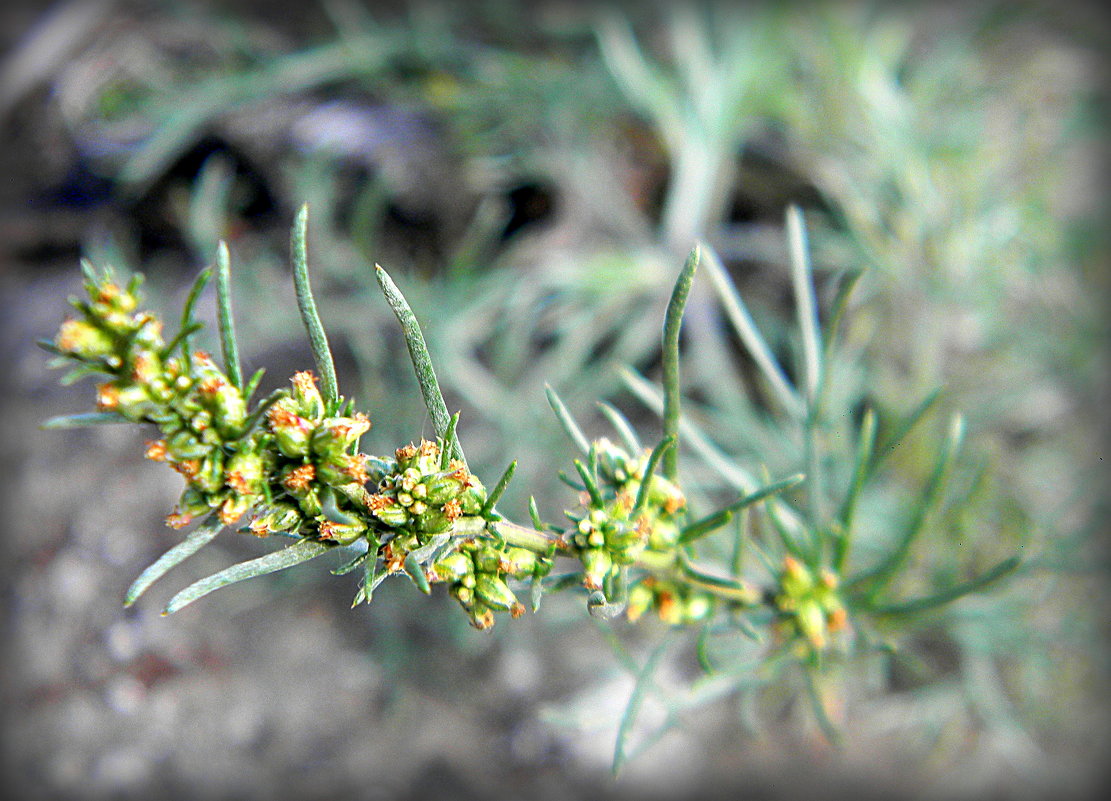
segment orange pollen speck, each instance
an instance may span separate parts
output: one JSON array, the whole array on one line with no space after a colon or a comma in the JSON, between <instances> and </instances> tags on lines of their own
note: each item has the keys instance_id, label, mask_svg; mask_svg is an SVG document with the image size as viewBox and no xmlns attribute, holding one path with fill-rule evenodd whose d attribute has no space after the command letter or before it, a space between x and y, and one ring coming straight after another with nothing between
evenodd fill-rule
<instances>
[{"instance_id":1,"label":"orange pollen speck","mask_svg":"<svg viewBox=\"0 0 1111 801\"><path fill-rule=\"evenodd\" d=\"M674 611L674 608L677 602L674 596L669 592L660 592L657 597L657 608L661 619L668 619Z\"/></svg>"},{"instance_id":2,"label":"orange pollen speck","mask_svg":"<svg viewBox=\"0 0 1111 801\"><path fill-rule=\"evenodd\" d=\"M356 460L342 468L341 472L348 477L354 482L361 484L365 484L369 481L369 477L366 471L365 464L360 460Z\"/></svg>"},{"instance_id":3,"label":"orange pollen speck","mask_svg":"<svg viewBox=\"0 0 1111 801\"><path fill-rule=\"evenodd\" d=\"M440 452L439 446L434 442L422 439L419 446L419 454L422 456L439 456Z\"/></svg>"},{"instance_id":4,"label":"orange pollen speck","mask_svg":"<svg viewBox=\"0 0 1111 801\"><path fill-rule=\"evenodd\" d=\"M389 543L383 548L382 553L385 567L389 573L395 573L401 571L404 567L405 553L396 553L391 543Z\"/></svg>"},{"instance_id":5,"label":"orange pollen speck","mask_svg":"<svg viewBox=\"0 0 1111 801\"><path fill-rule=\"evenodd\" d=\"M832 611L829 616L828 623L828 629L832 632L837 632L843 630L847 625L847 614L844 608L839 608Z\"/></svg>"},{"instance_id":6,"label":"orange pollen speck","mask_svg":"<svg viewBox=\"0 0 1111 801\"><path fill-rule=\"evenodd\" d=\"M193 519L193 515L186 513L179 513L175 512L167 516L165 520L167 526L175 529L179 529L189 524L189 522Z\"/></svg>"},{"instance_id":7,"label":"orange pollen speck","mask_svg":"<svg viewBox=\"0 0 1111 801\"><path fill-rule=\"evenodd\" d=\"M395 456L398 461L405 461L411 459L417 455L417 449L412 445L407 445L395 450Z\"/></svg>"},{"instance_id":8,"label":"orange pollen speck","mask_svg":"<svg viewBox=\"0 0 1111 801\"><path fill-rule=\"evenodd\" d=\"M97 392L97 407L103 410L113 410L119 405L119 391L117 387L109 383L98 385Z\"/></svg>"},{"instance_id":9,"label":"orange pollen speck","mask_svg":"<svg viewBox=\"0 0 1111 801\"><path fill-rule=\"evenodd\" d=\"M219 518L224 525L230 525L240 518L243 514L245 510L235 505L232 499L228 499L221 507L218 513Z\"/></svg>"},{"instance_id":10,"label":"orange pollen speck","mask_svg":"<svg viewBox=\"0 0 1111 801\"><path fill-rule=\"evenodd\" d=\"M326 539L330 540L335 539L336 533L336 525L330 521L326 520L320 522L319 527L319 535L321 539Z\"/></svg>"},{"instance_id":11,"label":"orange pollen speck","mask_svg":"<svg viewBox=\"0 0 1111 801\"><path fill-rule=\"evenodd\" d=\"M793 574L801 571L801 564L794 556L788 555L783 559L783 566L785 571Z\"/></svg>"},{"instance_id":12,"label":"orange pollen speck","mask_svg":"<svg viewBox=\"0 0 1111 801\"><path fill-rule=\"evenodd\" d=\"M519 602L515 602L511 607L509 611L512 618L516 619L524 615L526 610L524 605Z\"/></svg>"},{"instance_id":13,"label":"orange pollen speck","mask_svg":"<svg viewBox=\"0 0 1111 801\"><path fill-rule=\"evenodd\" d=\"M316 377L311 371L299 371L292 376L291 381L295 388L302 393L307 393L311 392L315 389Z\"/></svg>"},{"instance_id":14,"label":"orange pollen speck","mask_svg":"<svg viewBox=\"0 0 1111 801\"><path fill-rule=\"evenodd\" d=\"M179 462L170 462L171 468L187 478L193 478L199 473L201 465L200 459L191 459L189 460L183 460Z\"/></svg>"},{"instance_id":15,"label":"orange pollen speck","mask_svg":"<svg viewBox=\"0 0 1111 801\"><path fill-rule=\"evenodd\" d=\"M227 382L221 376L209 376L202 381L197 387L198 391L202 394L211 396L217 394L220 390Z\"/></svg>"},{"instance_id":16,"label":"orange pollen speck","mask_svg":"<svg viewBox=\"0 0 1111 801\"><path fill-rule=\"evenodd\" d=\"M145 458L155 461L166 461L168 457L168 452L166 443L162 440L152 440L146 442Z\"/></svg>"},{"instance_id":17,"label":"orange pollen speck","mask_svg":"<svg viewBox=\"0 0 1111 801\"><path fill-rule=\"evenodd\" d=\"M372 511L380 511L393 503L393 500L387 496L379 494L372 494L367 499L367 506Z\"/></svg>"},{"instance_id":18,"label":"orange pollen speck","mask_svg":"<svg viewBox=\"0 0 1111 801\"><path fill-rule=\"evenodd\" d=\"M282 483L287 489L294 490L302 490L307 489L310 483L315 477L315 467L311 464L305 464L293 470L284 478Z\"/></svg>"},{"instance_id":19,"label":"orange pollen speck","mask_svg":"<svg viewBox=\"0 0 1111 801\"><path fill-rule=\"evenodd\" d=\"M664 505L665 512L669 514L673 514L684 506L686 502L684 497L680 495L674 495L668 497Z\"/></svg>"},{"instance_id":20,"label":"orange pollen speck","mask_svg":"<svg viewBox=\"0 0 1111 801\"><path fill-rule=\"evenodd\" d=\"M226 484L240 494L249 494L251 490L250 481L241 471L234 471L226 476Z\"/></svg>"},{"instance_id":21,"label":"orange pollen speck","mask_svg":"<svg viewBox=\"0 0 1111 801\"><path fill-rule=\"evenodd\" d=\"M271 533L271 529L264 521L258 518L255 518L250 522L248 526L250 533L258 537L268 537Z\"/></svg>"},{"instance_id":22,"label":"orange pollen speck","mask_svg":"<svg viewBox=\"0 0 1111 801\"><path fill-rule=\"evenodd\" d=\"M462 515L462 506L458 499L451 499L442 506L442 511L449 521L453 521Z\"/></svg>"}]
</instances>

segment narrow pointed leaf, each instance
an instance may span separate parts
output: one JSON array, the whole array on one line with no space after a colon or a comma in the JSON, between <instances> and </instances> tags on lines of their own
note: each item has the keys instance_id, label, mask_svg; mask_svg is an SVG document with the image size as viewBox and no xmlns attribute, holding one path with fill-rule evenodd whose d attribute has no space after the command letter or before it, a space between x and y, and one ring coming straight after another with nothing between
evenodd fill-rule
<instances>
[{"instance_id":1,"label":"narrow pointed leaf","mask_svg":"<svg viewBox=\"0 0 1111 801\"><path fill-rule=\"evenodd\" d=\"M90 412L71 415L59 416L48 419L40 425L41 429L48 430L64 429L86 427L104 424L125 423L130 422L121 415L115 412Z\"/></svg>"},{"instance_id":2,"label":"narrow pointed leaf","mask_svg":"<svg viewBox=\"0 0 1111 801\"><path fill-rule=\"evenodd\" d=\"M892 617L911 615L926 612L947 604L969 594L979 592L1014 572L1022 563L1021 558L1016 556L1004 560L979 576L928 596L898 603L876 606L871 610L874 614Z\"/></svg>"},{"instance_id":3,"label":"narrow pointed leaf","mask_svg":"<svg viewBox=\"0 0 1111 801\"><path fill-rule=\"evenodd\" d=\"M309 280L307 249L307 234L308 204L303 204L297 213L291 235L291 247L294 281L298 307L302 320L307 332L317 368L320 375L322 396L329 408L336 402L339 396L334 364L324 327L319 316Z\"/></svg>"},{"instance_id":4,"label":"narrow pointed leaf","mask_svg":"<svg viewBox=\"0 0 1111 801\"><path fill-rule=\"evenodd\" d=\"M618 775L627 758L628 739L646 695L651 687L653 677L662 659L671 643L675 628L673 627L666 632L637 675L634 687L620 723L615 742L612 770L614 776Z\"/></svg>"},{"instance_id":5,"label":"narrow pointed leaf","mask_svg":"<svg viewBox=\"0 0 1111 801\"><path fill-rule=\"evenodd\" d=\"M336 546L305 538L281 550L270 553L258 558L234 565L209 577L198 581L183 590L172 598L162 615L172 614L211 592L222 587L248 579L276 572L302 563L318 557L326 553Z\"/></svg>"},{"instance_id":6,"label":"narrow pointed leaf","mask_svg":"<svg viewBox=\"0 0 1111 801\"><path fill-rule=\"evenodd\" d=\"M852 479L839 515L841 529L840 534L834 545L833 565L837 573L841 571L847 559L851 543L856 504L861 490L869 474L869 467L874 453L876 433L876 415L870 407L865 411L861 426Z\"/></svg>"},{"instance_id":7,"label":"narrow pointed leaf","mask_svg":"<svg viewBox=\"0 0 1111 801\"><path fill-rule=\"evenodd\" d=\"M594 505L600 507L603 503L603 499L597 484L586 465L581 460L575 459L573 463L582 480L586 490L590 497Z\"/></svg>"},{"instance_id":8,"label":"narrow pointed leaf","mask_svg":"<svg viewBox=\"0 0 1111 801\"><path fill-rule=\"evenodd\" d=\"M457 428L460 416L460 412L456 412L450 419L446 430L443 436L443 446L441 454L440 469L444 470L448 469L455 450L455 444L457 440Z\"/></svg>"},{"instance_id":9,"label":"narrow pointed leaf","mask_svg":"<svg viewBox=\"0 0 1111 801\"><path fill-rule=\"evenodd\" d=\"M808 699L817 722L823 734L832 745L840 745L843 739L841 731L833 721L829 714L816 682L813 669L806 666L801 666L804 673L804 678Z\"/></svg>"},{"instance_id":10,"label":"narrow pointed leaf","mask_svg":"<svg viewBox=\"0 0 1111 801\"><path fill-rule=\"evenodd\" d=\"M649 457L635 502L633 511L634 515L645 508L650 492L651 479L654 474L659 463L664 454L676 444L675 436L665 436L655 447Z\"/></svg>"},{"instance_id":11,"label":"narrow pointed leaf","mask_svg":"<svg viewBox=\"0 0 1111 801\"><path fill-rule=\"evenodd\" d=\"M505 491L515 472L517 465L517 461L515 460L510 463L493 489L489 494L479 513L479 517L486 517L493 513L497 502Z\"/></svg>"},{"instance_id":12,"label":"narrow pointed leaf","mask_svg":"<svg viewBox=\"0 0 1111 801\"><path fill-rule=\"evenodd\" d=\"M599 402L598 407L616 431L626 449L631 456L637 456L642 449L639 439L628 420L613 406L606 402Z\"/></svg>"},{"instance_id":13,"label":"narrow pointed leaf","mask_svg":"<svg viewBox=\"0 0 1111 801\"><path fill-rule=\"evenodd\" d=\"M755 324L732 281L712 250L707 249L707 271L726 315L740 339L785 409L795 416L802 416L803 405L796 391L790 383Z\"/></svg>"},{"instance_id":14,"label":"narrow pointed leaf","mask_svg":"<svg viewBox=\"0 0 1111 801\"><path fill-rule=\"evenodd\" d=\"M685 527L682 532L679 540L681 544L688 544L725 525L732 519L733 514L778 493L796 486L805 480L806 476L800 473L791 476L764 487L740 499L732 504Z\"/></svg>"},{"instance_id":15,"label":"narrow pointed leaf","mask_svg":"<svg viewBox=\"0 0 1111 801\"><path fill-rule=\"evenodd\" d=\"M227 245L222 239L218 244L216 259L216 286L218 306L219 332L222 352L226 373L230 382L237 388L242 389L242 374L236 338L230 293L230 257Z\"/></svg>"},{"instance_id":16,"label":"narrow pointed leaf","mask_svg":"<svg viewBox=\"0 0 1111 801\"><path fill-rule=\"evenodd\" d=\"M401 292L386 271L379 265L375 265L376 278L387 301L400 323L422 396L437 435L445 440L450 417L437 380L425 339L415 315ZM454 457L466 463L461 444L456 436L453 449Z\"/></svg>"},{"instance_id":17,"label":"narrow pointed leaf","mask_svg":"<svg viewBox=\"0 0 1111 801\"><path fill-rule=\"evenodd\" d=\"M205 269L200 272L192 285L183 309L178 337L170 345L180 342L182 353L188 363L193 349L190 335L204 326L194 320L194 313L199 297L212 275L212 269Z\"/></svg>"},{"instance_id":18,"label":"narrow pointed leaf","mask_svg":"<svg viewBox=\"0 0 1111 801\"><path fill-rule=\"evenodd\" d=\"M822 369L821 354L821 339L804 218L801 210L793 205L787 209L786 222L792 280L795 298L797 318L802 337L803 351L803 364L808 405L813 406L817 398Z\"/></svg>"},{"instance_id":19,"label":"narrow pointed leaf","mask_svg":"<svg viewBox=\"0 0 1111 801\"><path fill-rule=\"evenodd\" d=\"M174 567L209 543L224 527L217 517L213 515L206 519L202 525L191 533L181 542L177 544L144 570L128 589L125 596L124 606L129 607L158 579Z\"/></svg>"},{"instance_id":20,"label":"narrow pointed leaf","mask_svg":"<svg viewBox=\"0 0 1111 801\"><path fill-rule=\"evenodd\" d=\"M943 444L926 488L906 528L887 558L871 569L852 579L848 585L851 590L868 584L868 596L872 597L892 579L907 557L912 545L922 530L929 514L940 500L956 453L963 438L964 428L963 420L959 415L953 418L946 440Z\"/></svg>"},{"instance_id":21,"label":"narrow pointed leaf","mask_svg":"<svg viewBox=\"0 0 1111 801\"><path fill-rule=\"evenodd\" d=\"M429 595L431 592L430 584L422 566L416 557L414 553L410 552L405 558L403 563L404 571L422 593Z\"/></svg>"},{"instance_id":22,"label":"narrow pointed leaf","mask_svg":"<svg viewBox=\"0 0 1111 801\"><path fill-rule=\"evenodd\" d=\"M545 391L548 402L565 432L578 449L585 455L590 452L590 444L570 413L566 406L552 387L546 384Z\"/></svg>"},{"instance_id":23,"label":"narrow pointed leaf","mask_svg":"<svg viewBox=\"0 0 1111 801\"><path fill-rule=\"evenodd\" d=\"M692 250L675 284L666 310L662 342L663 387L664 392L663 413L663 432L665 438L669 437L675 440L676 445L664 454L664 475L673 482L678 476L678 447L680 412L680 387L679 338L683 314L697 268L701 257L701 248L697 244Z\"/></svg>"},{"instance_id":24,"label":"narrow pointed leaf","mask_svg":"<svg viewBox=\"0 0 1111 801\"><path fill-rule=\"evenodd\" d=\"M364 552L358 554L353 558L329 572L333 575L338 576L346 575L352 572L363 564L364 560L368 559L369 553Z\"/></svg>"}]
</instances>

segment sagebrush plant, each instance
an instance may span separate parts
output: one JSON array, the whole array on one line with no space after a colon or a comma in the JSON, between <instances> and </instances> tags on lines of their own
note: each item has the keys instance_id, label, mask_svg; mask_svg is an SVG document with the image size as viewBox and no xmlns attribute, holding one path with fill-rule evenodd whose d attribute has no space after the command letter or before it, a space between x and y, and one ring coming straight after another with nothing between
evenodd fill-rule
<instances>
[{"instance_id":1,"label":"sagebrush plant","mask_svg":"<svg viewBox=\"0 0 1111 801\"><path fill-rule=\"evenodd\" d=\"M817 719L830 738L838 736L813 678L850 654L883 646L891 629L909 631L918 615L980 590L1014 572L1020 561L1015 555L976 575L934 587L915 598L892 598L888 589L903 571L928 514L939 504L964 425L955 417L916 509L883 557L857 568L850 558L857 498L888 452L924 416L935 398L928 398L878 444L876 414L867 408L856 428L855 464L837 509L828 511L818 498L833 493L821 476L824 457L817 431L826 383L826 363L853 281L847 282L824 329L819 325L801 211L788 209L787 226L804 364L801 389L794 388L775 361L710 249L694 246L674 285L663 323L662 434L650 449L614 407L602 405L615 437L588 439L553 389L547 395L556 418L582 456L561 477L569 486L564 523L544 521L531 500L525 525L496 507L517 466L514 461L497 480L485 482L472 472L462 449L458 414L449 415L416 317L387 272L377 266L378 283L402 327L436 439L397 444L382 456L359 450L372 419L339 393L333 359L308 281L306 204L294 221L291 248L299 311L314 352L316 372L296 372L289 387L255 400L262 370L245 380L239 361L229 286L230 255L221 241L213 268L200 273L185 304L177 334L168 340L158 317L141 309L138 274L121 286L110 271L83 262L87 299L71 300L78 314L64 322L54 341L41 343L72 370L66 381L93 374L107 379L97 387L97 411L48 421L48 428L128 421L157 427L158 436L147 443L146 457L164 462L184 477L185 487L166 524L179 529L199 519L201 524L139 576L125 595L129 606L160 576L228 529L256 536L292 538L292 544L197 581L174 596L163 612L168 615L221 587L343 550L349 558L331 573L358 575L354 605L370 602L379 583L391 575L405 576L423 594L443 584L475 628L489 629L498 617L538 612L543 593L579 587L593 616L637 621L650 614L672 627L699 629L699 655L709 672L708 640L715 637L747 638L758 645L758 665L797 665L803 670ZM696 510L686 495L678 457L681 439L705 446L680 412L680 330L685 304L699 266L704 262L745 342L801 430L806 472L766 479L718 509ZM222 367L210 354L194 348L194 304L215 271ZM725 534L733 542L730 557L718 565L701 546ZM614 767L624 759L627 724L621 725ZM628 723L645 692L642 680L629 703ZM658 652L641 674L647 681Z\"/></svg>"}]
</instances>

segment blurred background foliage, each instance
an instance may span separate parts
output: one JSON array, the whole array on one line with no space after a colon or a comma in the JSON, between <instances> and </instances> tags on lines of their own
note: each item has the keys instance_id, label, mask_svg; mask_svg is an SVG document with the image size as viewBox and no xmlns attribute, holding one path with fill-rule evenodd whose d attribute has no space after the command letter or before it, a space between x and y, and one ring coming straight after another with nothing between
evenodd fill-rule
<instances>
[{"instance_id":1,"label":"blurred background foliage","mask_svg":"<svg viewBox=\"0 0 1111 801\"><path fill-rule=\"evenodd\" d=\"M419 315L476 473L493 478L515 457L520 469L500 507L523 516L530 493L551 520L570 502L555 474L573 455L546 406L544 382L554 386L592 436L605 430L595 400L609 399L652 439L660 427L644 377L659 378L659 323L674 276L695 239L712 247L789 376L799 357L782 215L790 202L806 211L822 320L847 280L861 273L830 357L830 407L848 411L823 431L830 487L848 485L860 413L877 408L881 443L930 391L944 387L936 408L887 456L887 470L860 497L861 550L877 549L918 503L949 415L964 413L969 433L944 502L916 549L907 592L1022 550L1025 571L1005 589L940 612L895 654L846 673L845 753L834 762L785 690L748 691L742 673L690 696L694 657L660 673L656 722L674 722L658 748L678 789L751 780L773 785L804 758L841 777L827 791L909 775L926 791L975 794L1090 785L1106 752L1106 316L1103 57L1109 28L1096 11L1034 3L911 6L863 3L582 6L571 3L271 4L100 1L8 13L8 50L0 72L7 191L2 212L5 293L24 298L5 323L6 356L20 380L5 399L22 435L4 439L20 469L10 539L10 697L23 717L6 721L6 761L18 786L132 792L168 775L184 789L206 764L212 796L291 787L296 709L240 710L249 723L205 724L223 697L201 668L213 659L245 687L345 661L351 706L329 705L315 724L329 745L310 771L318 788L358 786L376 759L399 770L387 788L486 787L573 787L607 764L634 668L661 631L594 628L573 599L550 598L540 615L479 636L444 602L412 604L411 587L385 588L368 610L345 612L349 586L306 569L216 598L168 622L118 609L123 586L175 537L157 526L176 491L172 477L148 478L135 433L29 433L46 412L84 408L74 390L54 390L27 342L51 333L77 280L77 256L147 273L150 304L173 310L221 237L229 240L245 368L268 367L268 390L311 361L294 312L286 239L293 210L311 203L310 249L319 304L339 360L341 386L374 420L364 447L383 452L430 432L395 322L371 278L375 261L390 269ZM784 475L804 467L803 448L703 276L695 285L684 330L686 414L716 454L745 470ZM231 748L225 775L181 744L160 753L158 699L174 708L175 729ZM737 488L693 452L682 454L694 498L723 498ZM377 759L338 741L374 726ZM660 782L660 766L633 760L628 781ZM314 644L311 653L272 651L296 630ZM427 733L435 713L474 741ZM174 701L136 664L173 676ZM255 554L258 543L226 540L224 555ZM83 615L66 598L69 586L89 594ZM292 671L257 672L263 658Z\"/></svg>"}]
</instances>

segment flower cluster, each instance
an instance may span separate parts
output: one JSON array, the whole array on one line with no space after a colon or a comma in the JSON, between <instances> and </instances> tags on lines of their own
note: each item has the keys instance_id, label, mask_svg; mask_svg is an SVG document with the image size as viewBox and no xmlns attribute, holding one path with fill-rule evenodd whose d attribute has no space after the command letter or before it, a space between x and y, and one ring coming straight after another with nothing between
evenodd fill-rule
<instances>
[{"instance_id":1,"label":"flower cluster","mask_svg":"<svg viewBox=\"0 0 1111 801\"><path fill-rule=\"evenodd\" d=\"M125 291L112 282L109 274L98 278L90 273L85 286L89 300L71 300L81 317L64 321L54 342L56 352L80 363L85 372L105 374L111 378L97 387L97 406L100 411L116 413L129 420L155 423L163 437L147 443L147 458L166 462L187 480L177 510L166 520L171 526L182 527L197 515L215 510L225 524L232 523L263 498L264 453L258 434L249 432L245 398L204 352L182 350L178 355L162 339L162 324L151 312L136 312L138 280L133 280Z\"/></svg>"},{"instance_id":2,"label":"flower cluster","mask_svg":"<svg viewBox=\"0 0 1111 801\"><path fill-rule=\"evenodd\" d=\"M584 569L584 585L591 590L604 590L610 595L610 585L622 567L633 564L645 550L671 552L676 546L680 532L678 516L685 507L685 497L674 483L655 473L648 477L646 495L641 506L637 506L651 455L646 451L634 457L605 437L591 443L590 463L596 466L596 486L581 494L583 512L566 512L575 526L568 535L569 544L582 561Z\"/></svg>"},{"instance_id":3,"label":"flower cluster","mask_svg":"<svg viewBox=\"0 0 1111 801\"><path fill-rule=\"evenodd\" d=\"M637 621L647 610L654 609L661 620L669 625L677 625L701 622L710 617L716 606L716 599L712 594L698 589L688 584L659 578L649 575L640 580L630 591L626 615L630 621Z\"/></svg>"},{"instance_id":4,"label":"flower cluster","mask_svg":"<svg viewBox=\"0 0 1111 801\"><path fill-rule=\"evenodd\" d=\"M782 570L779 575L779 586L775 598L775 605L780 614L780 631L789 641L795 641L800 652L821 652L830 645L830 637L847 628L847 612L837 592L838 583L837 577L827 569L818 570L817 575L793 556L786 556L784 560Z\"/></svg>"},{"instance_id":5,"label":"flower cluster","mask_svg":"<svg viewBox=\"0 0 1111 801\"><path fill-rule=\"evenodd\" d=\"M527 549L485 540L470 540L463 543L459 549L445 555L434 562L430 571L432 580L448 583L450 595L459 602L476 628L486 629L493 625L495 611L508 611L514 619L524 613L525 608L510 588L506 580L510 577L517 578L531 577L536 581L551 570L552 560Z\"/></svg>"}]
</instances>

